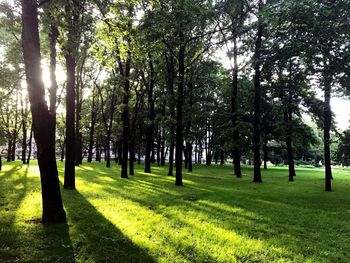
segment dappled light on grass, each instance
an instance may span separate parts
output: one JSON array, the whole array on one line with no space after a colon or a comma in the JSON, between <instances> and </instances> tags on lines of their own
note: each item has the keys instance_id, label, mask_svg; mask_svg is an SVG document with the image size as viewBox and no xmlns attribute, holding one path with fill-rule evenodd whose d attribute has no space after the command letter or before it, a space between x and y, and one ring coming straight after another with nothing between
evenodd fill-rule
<instances>
[{"instance_id":1,"label":"dappled light on grass","mask_svg":"<svg viewBox=\"0 0 350 263\"><path fill-rule=\"evenodd\" d=\"M238 180L232 173L232 166L195 166L195 174L184 173L184 187L175 187L174 178L167 176L167 167L152 167L152 174L143 174L143 166L136 165L135 176L130 176L128 180L120 178L120 166L113 163L110 169L104 167L104 163L84 164L77 169L77 190L61 190L68 218L68 225L61 225L44 227L36 221L41 215L40 181L35 163L28 167L14 164L4 166L4 171L0 173L1 201L1 213L0 223L10 228L1 230L1 252L0 257L1 261L34 261L40 258L47 261L78 262L257 262L347 262L350 258L348 238L350 231L350 198L347 193L350 186L350 178L346 170L338 170L334 172L334 192L326 194L323 190L323 173L318 170L306 169L300 170L294 183L288 183L286 168L271 168L263 173L265 183L257 185L251 182L252 169L244 166L244 177ZM62 176L63 166L60 162L59 167Z\"/></svg>"}]
</instances>

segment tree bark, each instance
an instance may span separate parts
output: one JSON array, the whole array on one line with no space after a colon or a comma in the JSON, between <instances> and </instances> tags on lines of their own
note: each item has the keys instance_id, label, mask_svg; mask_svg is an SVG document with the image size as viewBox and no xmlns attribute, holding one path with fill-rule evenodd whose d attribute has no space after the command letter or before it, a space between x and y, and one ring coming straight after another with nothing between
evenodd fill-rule
<instances>
[{"instance_id":1,"label":"tree bark","mask_svg":"<svg viewBox=\"0 0 350 263\"><path fill-rule=\"evenodd\" d=\"M254 58L254 108L253 131L253 142L254 164L254 173L253 182L262 182L261 172L260 165L261 167L260 149L261 115L261 55L262 42L263 28L263 24L259 16L258 26L255 45ZM262 0L259 0L259 11L260 13L263 5Z\"/></svg>"},{"instance_id":2,"label":"tree bark","mask_svg":"<svg viewBox=\"0 0 350 263\"><path fill-rule=\"evenodd\" d=\"M237 33L233 31L233 57L234 61L233 76L232 82L231 99L231 119L233 130L233 135L234 147L233 152L234 170L234 174L239 178L243 177L242 176L240 160L240 151L238 146L240 138L239 137L239 133L237 125L237 104L238 82L238 62L237 57L238 59L237 37Z\"/></svg>"},{"instance_id":3,"label":"tree bark","mask_svg":"<svg viewBox=\"0 0 350 263\"><path fill-rule=\"evenodd\" d=\"M68 19L68 26L67 41L65 49L65 58L67 74L67 79L66 110L66 160L65 165L64 184L64 188L69 189L75 189L75 155L76 151L75 116L76 85L76 49L77 23L78 25L79 16L76 11L74 7L67 5L65 7Z\"/></svg>"},{"instance_id":4,"label":"tree bark","mask_svg":"<svg viewBox=\"0 0 350 263\"><path fill-rule=\"evenodd\" d=\"M149 123L147 127L146 134L146 142L145 163L145 168L144 172L147 173L151 173L151 153L153 152L154 142L154 128L155 116L154 101L153 96L155 81L155 74L154 67L151 55L149 55L149 60L150 74L148 84L147 95L148 93L148 107Z\"/></svg>"},{"instance_id":5,"label":"tree bark","mask_svg":"<svg viewBox=\"0 0 350 263\"><path fill-rule=\"evenodd\" d=\"M174 91L175 75L175 71L174 58L171 53L169 57L165 51L165 56L167 68L167 76L168 96L168 100L170 116L169 132L170 136L169 158L169 163L168 176L173 176L174 157L175 139L175 124L174 126L175 118L175 109L174 98L175 96Z\"/></svg>"},{"instance_id":6,"label":"tree bark","mask_svg":"<svg viewBox=\"0 0 350 263\"><path fill-rule=\"evenodd\" d=\"M181 45L179 49L178 58L178 88L177 105L176 110L177 108L176 129L176 153L175 157L176 163L176 176L175 185L179 186L183 186L182 177L182 165L183 143L183 102L184 90L185 68L185 45ZM183 36L182 32L179 34Z\"/></svg>"},{"instance_id":7,"label":"tree bark","mask_svg":"<svg viewBox=\"0 0 350 263\"><path fill-rule=\"evenodd\" d=\"M32 150L32 146L33 130L33 124L31 124L31 128L30 133L29 141L28 145L29 143L28 156L26 162L27 165L28 163L29 165L31 156Z\"/></svg>"},{"instance_id":8,"label":"tree bark","mask_svg":"<svg viewBox=\"0 0 350 263\"><path fill-rule=\"evenodd\" d=\"M57 54L56 47L57 41L59 34L58 28L53 24L51 24L50 27L49 39L50 49L50 80L51 84L49 92L50 106L49 110L52 115L54 120L53 127L55 134L56 134L56 114L57 94L57 89L58 87L56 77L56 64L57 64L56 60Z\"/></svg>"},{"instance_id":9,"label":"tree bark","mask_svg":"<svg viewBox=\"0 0 350 263\"><path fill-rule=\"evenodd\" d=\"M324 151L325 173L325 191L332 191L331 183L332 175L331 163L330 150L330 133L332 118L330 101L331 99L331 90L332 78L329 72L330 70L328 65L327 67L327 61L326 61L323 75L324 79Z\"/></svg>"},{"instance_id":10,"label":"tree bark","mask_svg":"<svg viewBox=\"0 0 350 263\"><path fill-rule=\"evenodd\" d=\"M38 160L41 180L43 209L42 218L42 223L57 223L66 221L66 215L63 208L59 185L58 174L55 156L55 150L54 139L55 135L52 126L53 118L48 109L45 99L45 91L42 79L40 47L38 27L38 14L35 2L28 0L22 0L22 44L28 93L31 105L31 109L33 120L34 137L38 148Z\"/></svg>"}]
</instances>

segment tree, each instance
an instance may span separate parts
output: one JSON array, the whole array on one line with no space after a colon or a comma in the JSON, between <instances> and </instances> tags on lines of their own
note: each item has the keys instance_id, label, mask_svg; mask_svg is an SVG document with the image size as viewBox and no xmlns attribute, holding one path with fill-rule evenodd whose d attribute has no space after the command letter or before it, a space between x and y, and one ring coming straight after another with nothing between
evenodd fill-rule
<instances>
[{"instance_id":1,"label":"tree","mask_svg":"<svg viewBox=\"0 0 350 263\"><path fill-rule=\"evenodd\" d=\"M41 61L39 36L38 27L38 14L37 7L33 1L29 0L22 0L22 40L23 54L29 99L31 104L31 110L33 118L33 124L34 136L38 149L38 159L41 181L43 209L42 220L43 223L57 223L66 221L66 215L63 206L59 187L58 174L55 155L55 136L53 130L53 125L46 125L53 123L53 118L48 109L45 99L45 91L43 83L41 79L42 74L40 65Z\"/></svg>"}]
</instances>

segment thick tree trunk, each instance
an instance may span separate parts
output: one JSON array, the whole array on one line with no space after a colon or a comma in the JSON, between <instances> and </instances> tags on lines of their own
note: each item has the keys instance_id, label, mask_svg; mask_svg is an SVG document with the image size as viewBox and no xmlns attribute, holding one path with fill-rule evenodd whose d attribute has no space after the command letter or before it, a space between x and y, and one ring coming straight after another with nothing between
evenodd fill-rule
<instances>
[{"instance_id":1,"label":"thick tree trunk","mask_svg":"<svg viewBox=\"0 0 350 263\"><path fill-rule=\"evenodd\" d=\"M261 167L260 149L261 115L261 55L262 42L263 28L263 24L260 17L259 20L256 38L254 56L254 109L253 132L253 142L254 164L254 173L253 182L262 182L261 172L260 165ZM259 2L259 11L261 10L263 4L261 0Z\"/></svg>"},{"instance_id":2,"label":"thick tree trunk","mask_svg":"<svg viewBox=\"0 0 350 263\"><path fill-rule=\"evenodd\" d=\"M53 118L50 114L45 99L45 90L42 80L40 47L38 27L38 16L36 3L30 0L22 0L22 41L23 53L28 91L30 101L33 120L33 125L34 135L38 150L38 160L41 178L42 196L43 209L42 220L43 223L54 223L66 221L66 215L63 208L59 185L58 174L55 156L55 147L54 143L55 137L54 131L52 128Z\"/></svg>"},{"instance_id":3,"label":"thick tree trunk","mask_svg":"<svg viewBox=\"0 0 350 263\"><path fill-rule=\"evenodd\" d=\"M176 179L175 183L178 187L183 185L182 178L182 164L183 142L183 101L184 91L185 69L185 45L181 45L179 50L178 57L178 86L177 107L176 130L176 154L175 158L176 162ZM182 35L182 33L179 34Z\"/></svg>"}]
</instances>

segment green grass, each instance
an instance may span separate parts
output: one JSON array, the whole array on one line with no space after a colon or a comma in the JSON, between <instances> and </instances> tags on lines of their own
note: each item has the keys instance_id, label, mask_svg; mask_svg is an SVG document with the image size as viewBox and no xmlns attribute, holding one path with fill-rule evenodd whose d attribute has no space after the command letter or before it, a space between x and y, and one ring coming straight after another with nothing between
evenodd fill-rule
<instances>
[{"instance_id":1,"label":"green grass","mask_svg":"<svg viewBox=\"0 0 350 263\"><path fill-rule=\"evenodd\" d=\"M348 170L338 170L334 172L333 192L328 193L324 192L323 171L318 169L298 169L295 183L288 183L286 168L271 168L263 174L264 184L255 184L251 182L252 169L245 166L243 179L236 179L232 174L232 166L195 166L193 174L184 173L184 187L175 187L174 178L166 176L166 168L153 167L153 174L147 175L142 172L143 166L137 166L136 175L127 179L121 179L119 167L105 168L103 164L84 164L77 169L77 190L62 190L64 204L68 219L68 224L45 226L38 223L41 213L40 182L37 165L23 166L18 162L5 164L0 175L0 262L185 262L350 262L350 175ZM63 174L63 165L59 163L60 174Z\"/></svg>"}]
</instances>

